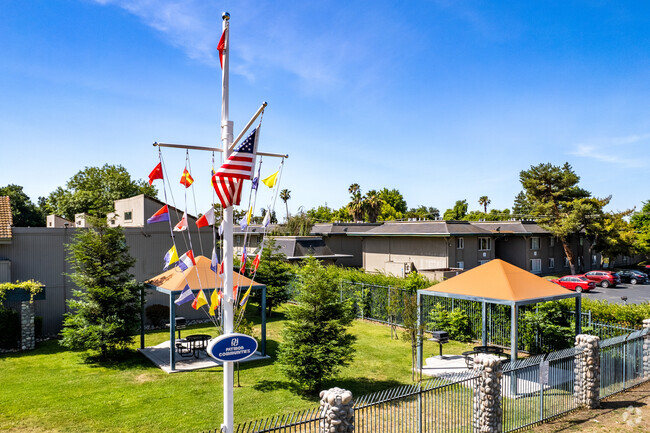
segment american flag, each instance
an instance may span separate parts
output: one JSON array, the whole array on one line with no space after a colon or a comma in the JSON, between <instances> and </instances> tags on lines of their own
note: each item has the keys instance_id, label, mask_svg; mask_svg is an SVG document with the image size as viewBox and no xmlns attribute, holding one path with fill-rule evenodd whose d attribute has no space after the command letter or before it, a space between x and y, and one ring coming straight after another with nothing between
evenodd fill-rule
<instances>
[{"instance_id":1,"label":"american flag","mask_svg":"<svg viewBox=\"0 0 650 433\"><path fill-rule=\"evenodd\" d=\"M220 177L215 173L212 178L212 184L221 203L224 208L231 206L240 204L243 182L243 180L234 178Z\"/></svg>"},{"instance_id":2,"label":"american flag","mask_svg":"<svg viewBox=\"0 0 650 433\"><path fill-rule=\"evenodd\" d=\"M216 174L218 177L233 178L247 180L252 180L253 176L257 146L258 129L256 127L245 140L236 147L223 165L217 170Z\"/></svg>"}]
</instances>

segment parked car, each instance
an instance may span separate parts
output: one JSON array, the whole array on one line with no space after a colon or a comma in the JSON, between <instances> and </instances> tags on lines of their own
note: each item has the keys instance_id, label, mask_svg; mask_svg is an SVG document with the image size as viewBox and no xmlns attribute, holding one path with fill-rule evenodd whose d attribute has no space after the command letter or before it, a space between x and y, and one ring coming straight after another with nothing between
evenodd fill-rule
<instances>
[{"instance_id":1,"label":"parked car","mask_svg":"<svg viewBox=\"0 0 650 433\"><path fill-rule=\"evenodd\" d=\"M626 269L626 270L617 271L616 273L620 278L622 283L639 284L646 284L648 281L648 275L644 273L639 271Z\"/></svg>"},{"instance_id":2,"label":"parked car","mask_svg":"<svg viewBox=\"0 0 650 433\"><path fill-rule=\"evenodd\" d=\"M621 282L620 278L616 273L609 271L605 271L600 270L596 271L591 271L584 274L582 276L594 282L604 288L614 287Z\"/></svg>"},{"instance_id":3,"label":"parked car","mask_svg":"<svg viewBox=\"0 0 650 433\"><path fill-rule=\"evenodd\" d=\"M596 284L594 281L589 280L583 276L579 275L569 275L558 279L550 280L553 282L567 289L576 291L577 292L589 291L595 288Z\"/></svg>"}]
</instances>

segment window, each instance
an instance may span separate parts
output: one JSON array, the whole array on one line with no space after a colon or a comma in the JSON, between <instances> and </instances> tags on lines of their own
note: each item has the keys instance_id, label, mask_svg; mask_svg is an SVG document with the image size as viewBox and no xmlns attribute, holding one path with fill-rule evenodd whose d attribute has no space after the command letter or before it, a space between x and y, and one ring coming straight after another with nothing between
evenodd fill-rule
<instances>
[{"instance_id":1,"label":"window","mask_svg":"<svg viewBox=\"0 0 650 433\"><path fill-rule=\"evenodd\" d=\"M564 267L566 268L570 267L570 263L568 258L566 256L564 259Z\"/></svg>"},{"instance_id":2,"label":"window","mask_svg":"<svg viewBox=\"0 0 650 433\"><path fill-rule=\"evenodd\" d=\"M538 237L532 237L531 240L531 249L535 250L540 249L540 238Z\"/></svg>"},{"instance_id":3,"label":"window","mask_svg":"<svg viewBox=\"0 0 650 433\"><path fill-rule=\"evenodd\" d=\"M132 211L126 211L124 215L124 220L127 221L132 221Z\"/></svg>"},{"instance_id":4,"label":"window","mask_svg":"<svg viewBox=\"0 0 650 433\"><path fill-rule=\"evenodd\" d=\"M585 238L581 237L579 239L579 245L582 246L584 245L584 239Z\"/></svg>"},{"instance_id":5,"label":"window","mask_svg":"<svg viewBox=\"0 0 650 433\"><path fill-rule=\"evenodd\" d=\"M531 262L531 272L534 273L541 273L541 259L532 259Z\"/></svg>"},{"instance_id":6,"label":"window","mask_svg":"<svg viewBox=\"0 0 650 433\"><path fill-rule=\"evenodd\" d=\"M555 245L555 238L553 237L552 236L549 240L549 245L550 247L554 247Z\"/></svg>"},{"instance_id":7,"label":"window","mask_svg":"<svg viewBox=\"0 0 650 433\"><path fill-rule=\"evenodd\" d=\"M464 249L464 238L460 237L458 239L457 237L456 248L459 249Z\"/></svg>"},{"instance_id":8,"label":"window","mask_svg":"<svg viewBox=\"0 0 650 433\"><path fill-rule=\"evenodd\" d=\"M463 261L459 261L458 263L457 261L457 265L456 267L460 269L464 269L464 263Z\"/></svg>"},{"instance_id":9,"label":"window","mask_svg":"<svg viewBox=\"0 0 650 433\"><path fill-rule=\"evenodd\" d=\"M480 237L479 239L478 237L479 245L479 251L491 250L491 238L484 237Z\"/></svg>"},{"instance_id":10,"label":"window","mask_svg":"<svg viewBox=\"0 0 650 433\"><path fill-rule=\"evenodd\" d=\"M577 261L578 265L578 267L581 267L582 265L582 257L579 256Z\"/></svg>"},{"instance_id":11,"label":"window","mask_svg":"<svg viewBox=\"0 0 650 433\"><path fill-rule=\"evenodd\" d=\"M592 255L592 266L596 266L597 264L597 255Z\"/></svg>"},{"instance_id":12,"label":"window","mask_svg":"<svg viewBox=\"0 0 650 433\"><path fill-rule=\"evenodd\" d=\"M485 264L489 262L489 260L479 260L479 265L481 265Z\"/></svg>"},{"instance_id":13,"label":"window","mask_svg":"<svg viewBox=\"0 0 650 433\"><path fill-rule=\"evenodd\" d=\"M553 258L549 258L548 265L549 269L555 269L555 259Z\"/></svg>"}]
</instances>

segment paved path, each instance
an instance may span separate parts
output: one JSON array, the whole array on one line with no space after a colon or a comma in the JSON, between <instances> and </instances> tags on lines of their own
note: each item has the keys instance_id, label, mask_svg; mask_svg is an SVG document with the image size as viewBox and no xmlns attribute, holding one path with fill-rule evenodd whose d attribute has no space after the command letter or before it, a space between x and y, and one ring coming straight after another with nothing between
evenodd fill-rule
<instances>
[{"instance_id":1,"label":"paved path","mask_svg":"<svg viewBox=\"0 0 650 433\"><path fill-rule=\"evenodd\" d=\"M608 288L606 289L598 286L592 291L583 293L583 299L587 299L606 300L611 303L623 304L625 302L620 298L624 296L627 297L626 302L636 304L650 301L650 284L640 284L634 285L628 284L624 284L613 288Z\"/></svg>"}]
</instances>

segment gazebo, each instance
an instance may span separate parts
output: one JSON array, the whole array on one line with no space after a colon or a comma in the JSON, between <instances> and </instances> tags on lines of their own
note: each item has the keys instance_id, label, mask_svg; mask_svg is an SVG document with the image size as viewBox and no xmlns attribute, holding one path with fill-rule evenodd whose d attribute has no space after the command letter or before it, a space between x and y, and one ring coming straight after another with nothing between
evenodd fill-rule
<instances>
[{"instance_id":1,"label":"gazebo","mask_svg":"<svg viewBox=\"0 0 650 433\"><path fill-rule=\"evenodd\" d=\"M175 334L176 330L175 324L176 308L175 300L187 284L195 295L202 289L206 291L221 287L222 283L221 277L210 268L211 260L203 256L196 256L195 265L183 271L176 267L168 270L146 281L145 285L149 288L169 295L170 359L171 372L175 370L176 366ZM232 270L232 276L234 284L239 286L240 290L247 290L249 286L254 290L262 290L261 303L261 338L260 349L262 356L266 356L266 285L258 284L248 278ZM141 341L144 341L144 327L141 328ZM205 296L210 297L208 292Z\"/></svg>"},{"instance_id":2,"label":"gazebo","mask_svg":"<svg viewBox=\"0 0 650 433\"><path fill-rule=\"evenodd\" d=\"M423 314L423 296L432 296L480 302L482 306L482 345L487 346L487 304L494 304L511 306L511 322L510 337L511 363L517 359L518 347L518 321L519 307L532 304L569 298L575 298L575 329L576 335L581 333L581 293L569 291L547 280L499 259L494 259L482 265L423 290L417 291L418 312L418 325L422 330ZM422 344L418 348L418 368L422 367L423 357Z\"/></svg>"}]
</instances>

